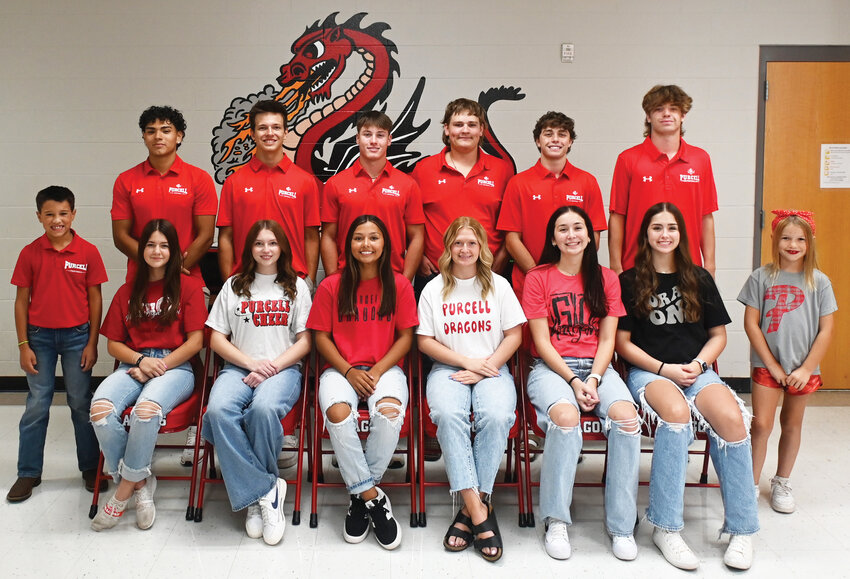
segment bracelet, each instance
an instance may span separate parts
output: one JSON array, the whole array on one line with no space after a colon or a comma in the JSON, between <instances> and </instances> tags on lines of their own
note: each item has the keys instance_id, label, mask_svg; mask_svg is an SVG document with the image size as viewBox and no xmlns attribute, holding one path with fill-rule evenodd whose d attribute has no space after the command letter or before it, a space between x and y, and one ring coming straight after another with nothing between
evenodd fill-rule
<instances>
[{"instance_id":1,"label":"bracelet","mask_svg":"<svg viewBox=\"0 0 850 579\"><path fill-rule=\"evenodd\" d=\"M660 377L661 373L661 372L665 364L666 363L662 362L658 369L657 373Z\"/></svg>"},{"instance_id":2,"label":"bracelet","mask_svg":"<svg viewBox=\"0 0 850 579\"><path fill-rule=\"evenodd\" d=\"M25 344L29 343L29 340L22 340L24 341L20 341L17 346L19 347Z\"/></svg>"},{"instance_id":3,"label":"bracelet","mask_svg":"<svg viewBox=\"0 0 850 579\"><path fill-rule=\"evenodd\" d=\"M348 370L344 373L344 378L348 379L347 378L347 374L353 369L353 366L350 366Z\"/></svg>"},{"instance_id":4,"label":"bracelet","mask_svg":"<svg viewBox=\"0 0 850 579\"><path fill-rule=\"evenodd\" d=\"M136 361L134 365L135 367L139 367L139 366L141 362L146 356L142 354L139 357Z\"/></svg>"},{"instance_id":5,"label":"bracelet","mask_svg":"<svg viewBox=\"0 0 850 579\"><path fill-rule=\"evenodd\" d=\"M579 378L577 374L573 374L575 375L567 381L570 387L573 381L574 380Z\"/></svg>"},{"instance_id":6,"label":"bracelet","mask_svg":"<svg viewBox=\"0 0 850 579\"><path fill-rule=\"evenodd\" d=\"M588 379L593 378L595 378L597 382L597 386L601 385L602 376L598 374L594 373L590 373L592 374L589 374Z\"/></svg>"}]
</instances>

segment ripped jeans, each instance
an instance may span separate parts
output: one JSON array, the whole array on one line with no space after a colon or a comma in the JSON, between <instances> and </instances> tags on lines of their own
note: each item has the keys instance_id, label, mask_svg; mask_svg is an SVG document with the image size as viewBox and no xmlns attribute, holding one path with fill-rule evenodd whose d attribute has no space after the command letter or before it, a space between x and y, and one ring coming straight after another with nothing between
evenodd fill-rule
<instances>
[{"instance_id":1,"label":"ripped jeans","mask_svg":"<svg viewBox=\"0 0 850 579\"><path fill-rule=\"evenodd\" d=\"M409 397L407 379L400 367L394 366L379 378L375 391L367 400L370 418L369 432L364 452L357 432L358 424L356 413L359 401L357 393L342 374L331 367L321 374L318 397L328 433L339 464L340 472L350 494L360 494L378 484L391 460L398 441ZM327 417L327 409L338 403L347 404L353 411L342 422L331 423ZM400 406L392 404L398 411L398 418L391 419L382 414L380 400L391 397L400 401ZM356 366L360 369L369 369L363 366Z\"/></svg>"},{"instance_id":2,"label":"ripped jeans","mask_svg":"<svg viewBox=\"0 0 850 579\"><path fill-rule=\"evenodd\" d=\"M673 424L661 420L645 400L645 388L653 381L669 379L633 366L629 372L627 382L634 399L639 402L651 421L657 422L651 468L647 520L654 526L670 531L679 531L684 527L683 510L684 492L688 459L687 448L694 439L693 424ZM710 384L725 384L713 370L709 370L698 377L694 384L686 388L677 387L685 399L692 415L702 429L706 430L710 439L710 455L719 480L724 508L724 524L721 532L737 535L751 535L759 530L757 503L753 491L752 450L749 430L751 415L734 392L748 435L743 441L727 441L720 438L696 407L695 400L700 391Z\"/></svg>"},{"instance_id":3,"label":"ripped jeans","mask_svg":"<svg viewBox=\"0 0 850 579\"><path fill-rule=\"evenodd\" d=\"M581 423L574 427L560 427L550 420L549 412L552 407L563 402L579 408L574 391L570 385L541 359L536 359L529 375L527 389L529 398L536 410L538 426L546 433L540 484L540 512L544 519L556 519L571 524L570 509L577 464L582 445ZM605 493L605 518L608 533L615 536L632 536L637 517L637 497L640 451L640 422L636 415L633 420L620 422L609 419L608 412L611 406L618 401L625 401L635 406L628 390L616 371L609 365L597 390L600 401L592 411L599 417L608 441L608 456ZM584 381L591 372L593 359L564 357L564 362Z\"/></svg>"},{"instance_id":4,"label":"ripped jeans","mask_svg":"<svg viewBox=\"0 0 850 579\"><path fill-rule=\"evenodd\" d=\"M92 406L96 415L99 401L108 401L113 407L106 417L91 422L103 453L107 470L117 484L122 479L134 482L141 481L151 474L151 463L157 436L163 417L190 396L194 388L194 376L190 362L184 363L167 371L164 375L152 378L143 384L132 378L127 372L132 366L122 363L117 370L103 380L93 396ZM146 401L152 402L160 407L159 415L150 419L141 419L135 414L138 405ZM141 349L141 353L148 357L163 358L171 352L166 349ZM125 428L121 417L124 410L131 405L135 406L129 417L129 433Z\"/></svg>"}]
</instances>

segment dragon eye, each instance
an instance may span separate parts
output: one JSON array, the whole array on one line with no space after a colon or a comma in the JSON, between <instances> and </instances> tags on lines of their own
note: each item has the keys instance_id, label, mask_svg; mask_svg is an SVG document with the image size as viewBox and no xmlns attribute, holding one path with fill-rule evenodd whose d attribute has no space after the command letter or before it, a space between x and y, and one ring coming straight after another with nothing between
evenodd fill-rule
<instances>
[{"instance_id":1,"label":"dragon eye","mask_svg":"<svg viewBox=\"0 0 850 579\"><path fill-rule=\"evenodd\" d=\"M319 58L323 55L325 51L325 47L321 41L316 41L312 44L307 46L304 51L304 55L309 58Z\"/></svg>"}]
</instances>

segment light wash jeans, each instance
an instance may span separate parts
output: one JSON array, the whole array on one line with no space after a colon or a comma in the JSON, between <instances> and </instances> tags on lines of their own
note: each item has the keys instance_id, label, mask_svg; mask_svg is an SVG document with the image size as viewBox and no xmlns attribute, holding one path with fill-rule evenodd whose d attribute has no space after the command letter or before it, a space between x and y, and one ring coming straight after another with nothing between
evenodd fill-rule
<instances>
[{"instance_id":1,"label":"light wash jeans","mask_svg":"<svg viewBox=\"0 0 850 579\"><path fill-rule=\"evenodd\" d=\"M297 402L301 391L301 371L297 365L285 369L253 388L241 381L250 371L227 363L219 374L211 391L208 406L203 418L203 436L214 445L232 509L238 511L255 503L275 486L279 472L277 462L284 435L281 421Z\"/></svg>"},{"instance_id":2,"label":"light wash jeans","mask_svg":"<svg viewBox=\"0 0 850 579\"><path fill-rule=\"evenodd\" d=\"M635 400L639 402L652 421L657 421L651 467L647 520L654 526L670 531L679 531L684 527L683 510L684 492L688 457L687 450L694 438L693 424L671 424L662 420L646 401L645 388L652 381L669 379L633 366L628 375L628 386ZM725 384L712 369L699 376L693 384L686 388L677 387L687 402L692 414L701 428L706 430L711 440L710 453L720 484L725 516L722 532L738 535L751 535L759 530L757 504L753 491L752 452L750 435L741 441L726 441L720 438L696 407L695 400L701 390L711 384ZM732 392L739 406L745 426L749 432L751 416L740 399Z\"/></svg>"},{"instance_id":3,"label":"light wash jeans","mask_svg":"<svg viewBox=\"0 0 850 579\"><path fill-rule=\"evenodd\" d=\"M473 385L461 384L450 377L458 368L435 362L428 376L426 393L432 421L437 425L437 438L440 444L452 493L467 489L475 489L488 495L492 493L494 481L507 445L508 434L516 419L516 387L506 365L502 366L498 377L486 378ZM474 442L471 437L470 409L474 415Z\"/></svg>"},{"instance_id":4,"label":"light wash jeans","mask_svg":"<svg viewBox=\"0 0 850 579\"><path fill-rule=\"evenodd\" d=\"M40 477L42 473L45 441L50 409L54 392L57 360L61 356L63 374L75 437L78 467L82 471L97 469L99 454L98 443L89 420L89 409L92 396L90 388L91 371L83 372L80 367L82 354L89 337L89 322L76 327L56 329L28 325L27 336L30 347L36 355L38 374L27 374L28 392L25 409L19 424L19 447L17 469L17 477Z\"/></svg>"},{"instance_id":5,"label":"light wash jeans","mask_svg":"<svg viewBox=\"0 0 850 579\"><path fill-rule=\"evenodd\" d=\"M333 368L326 369L320 377L319 402L334 451L337 457L341 474L350 494L359 494L377 485L380 481L392 457L397 444L409 398L407 379L399 366L392 366L380 379L374 392L367 400L370 417L369 432L364 452L358 436L356 413L359 400L356 392L344 376ZM345 403L352 409L351 414L339 423L328 422L326 410L336 403ZM379 401L387 397L399 400L400 406L392 405L400 412L397 418L389 419L379 411L386 403L379 405ZM369 369L358 365L358 369Z\"/></svg>"},{"instance_id":6,"label":"light wash jeans","mask_svg":"<svg viewBox=\"0 0 850 579\"><path fill-rule=\"evenodd\" d=\"M582 445L581 427L565 428L555 425L549 418L548 411L557 403L566 402L579 409L573 388L541 359L537 359L534 363L528 379L528 396L535 408L539 427L546 433L540 484L540 508L543 519L556 519L571 524L570 512L576 468ZM640 449L639 421L635 419L631 425L608 419L608 410L614 402L625 401L634 404L628 390L617 372L609 365L598 388L599 402L593 411L600 419L608 444L605 496L606 526L609 534L616 536L632 536L637 517L637 497ZM565 357L564 362L584 381L591 372L593 359Z\"/></svg>"},{"instance_id":7,"label":"light wash jeans","mask_svg":"<svg viewBox=\"0 0 850 579\"><path fill-rule=\"evenodd\" d=\"M152 378L143 384L132 378L127 372L132 366L122 363L116 371L104 379L93 396L93 406L100 400L108 400L115 407L108 416L92 423L104 457L107 470L117 484L122 478L134 482L139 482L151 474L151 463L158 432L168 413L190 396L194 388L194 377L191 365L188 361L168 370L161 376ZM145 401L155 402L161 409L159 416L149 419L141 419L136 415L135 406ZM163 358L171 352L166 349L141 349L141 353L148 357ZM123 411L131 405L135 405L129 417L129 433L125 428L121 418Z\"/></svg>"}]
</instances>

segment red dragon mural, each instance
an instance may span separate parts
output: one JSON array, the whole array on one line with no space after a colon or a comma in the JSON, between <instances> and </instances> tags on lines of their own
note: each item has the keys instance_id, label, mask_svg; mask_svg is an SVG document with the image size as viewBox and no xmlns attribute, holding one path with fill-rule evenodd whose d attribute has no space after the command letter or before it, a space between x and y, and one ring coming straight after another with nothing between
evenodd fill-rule
<instances>
[{"instance_id":1,"label":"red dragon mural","mask_svg":"<svg viewBox=\"0 0 850 579\"><path fill-rule=\"evenodd\" d=\"M400 66L395 57L397 45L383 35L391 26L382 22L360 26L367 13L357 13L341 24L336 23L337 13L332 13L321 22L317 20L291 45L292 59L281 67L276 86L268 83L261 92L233 99L218 127L213 130L212 146L216 180L221 183L235 170L248 162L253 154L254 144L249 134L248 111L258 100L275 99L285 104L288 112L288 130L284 148L294 162L324 181L352 163L359 155L352 129L359 111L387 108L385 103L392 90L394 77L400 74ZM409 172L423 155L409 148L430 124L430 119L417 125L414 118L424 89L425 77L420 77L418 84L392 129L393 139L387 156L396 167ZM525 96L519 88L503 86L480 92L478 102L486 109L499 100L521 100ZM513 162L513 158L501 145L489 125L481 145L487 152ZM335 84L343 78L350 84L343 89L336 88ZM445 102L462 95L446 95Z\"/></svg>"}]
</instances>

